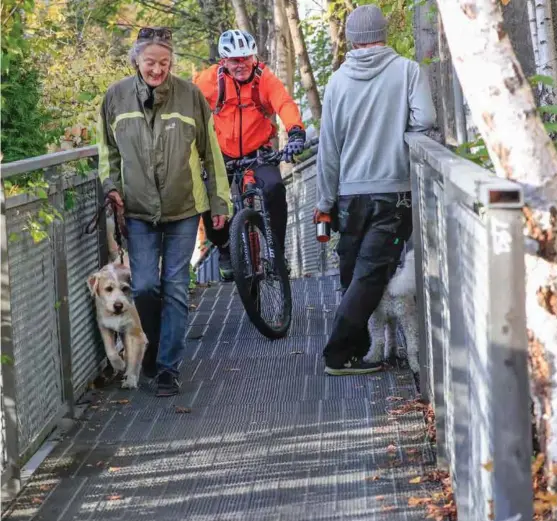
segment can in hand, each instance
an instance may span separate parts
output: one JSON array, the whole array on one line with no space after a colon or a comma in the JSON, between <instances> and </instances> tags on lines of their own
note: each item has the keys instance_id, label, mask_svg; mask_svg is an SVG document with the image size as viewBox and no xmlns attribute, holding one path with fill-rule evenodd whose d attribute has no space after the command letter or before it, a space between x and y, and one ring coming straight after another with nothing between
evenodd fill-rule
<instances>
[{"instance_id":1,"label":"can in hand","mask_svg":"<svg viewBox=\"0 0 557 521\"><path fill-rule=\"evenodd\" d=\"M316 224L316 235L317 241L322 243L330 241L331 227L331 216L328 214L321 214Z\"/></svg>"}]
</instances>

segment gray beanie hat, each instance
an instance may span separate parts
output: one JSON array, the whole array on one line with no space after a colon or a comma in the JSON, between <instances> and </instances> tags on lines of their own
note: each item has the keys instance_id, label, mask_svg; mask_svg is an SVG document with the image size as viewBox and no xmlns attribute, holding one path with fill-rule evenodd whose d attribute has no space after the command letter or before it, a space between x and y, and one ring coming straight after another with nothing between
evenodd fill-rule
<instances>
[{"instance_id":1,"label":"gray beanie hat","mask_svg":"<svg viewBox=\"0 0 557 521\"><path fill-rule=\"evenodd\" d=\"M346 23L346 35L348 40L354 44L366 44L386 41L387 31L387 22L380 8L374 5L363 5L355 9L348 17Z\"/></svg>"}]
</instances>

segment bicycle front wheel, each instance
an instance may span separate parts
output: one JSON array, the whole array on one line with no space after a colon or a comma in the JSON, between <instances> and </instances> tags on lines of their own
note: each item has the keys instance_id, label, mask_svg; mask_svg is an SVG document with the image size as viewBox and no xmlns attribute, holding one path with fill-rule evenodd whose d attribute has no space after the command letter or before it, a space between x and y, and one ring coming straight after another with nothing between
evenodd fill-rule
<instances>
[{"instance_id":1,"label":"bicycle front wheel","mask_svg":"<svg viewBox=\"0 0 557 521\"><path fill-rule=\"evenodd\" d=\"M291 323L292 302L290 282L283 254L273 234L273 248L269 247L264 224L261 214L247 207L235 215L230 228L230 251L235 283L247 314L254 326L265 336L272 339L280 338L286 335Z\"/></svg>"}]
</instances>

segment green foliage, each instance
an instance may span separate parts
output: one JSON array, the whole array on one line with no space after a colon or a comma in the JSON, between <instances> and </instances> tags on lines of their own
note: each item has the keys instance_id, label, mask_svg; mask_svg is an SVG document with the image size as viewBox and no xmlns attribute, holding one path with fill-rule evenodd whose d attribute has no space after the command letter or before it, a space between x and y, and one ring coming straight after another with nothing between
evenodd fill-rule
<instances>
[{"instance_id":1,"label":"green foliage","mask_svg":"<svg viewBox=\"0 0 557 521\"><path fill-rule=\"evenodd\" d=\"M21 60L25 55L28 48L28 41L24 38L25 26L25 20L28 13L31 13L34 7L34 0L3 0L1 6L1 45L0 68L2 76L11 69L14 60Z\"/></svg>"},{"instance_id":2,"label":"green foliage","mask_svg":"<svg viewBox=\"0 0 557 521\"><path fill-rule=\"evenodd\" d=\"M197 286L197 275L192 265L190 263L189 270L189 290L194 290Z\"/></svg>"},{"instance_id":3,"label":"green foliage","mask_svg":"<svg viewBox=\"0 0 557 521\"><path fill-rule=\"evenodd\" d=\"M10 356L3 354L1 354L0 357L0 364L4 365L4 364L8 365L13 364L13 360Z\"/></svg>"},{"instance_id":4,"label":"green foliage","mask_svg":"<svg viewBox=\"0 0 557 521\"><path fill-rule=\"evenodd\" d=\"M9 162L46 153L48 143L53 137L45 130L45 126L49 120L48 114L40 108L41 88L38 72L24 57L17 55L12 55L10 59L10 67L2 74L1 87L2 100L1 115L1 143L4 162Z\"/></svg>"}]
</instances>

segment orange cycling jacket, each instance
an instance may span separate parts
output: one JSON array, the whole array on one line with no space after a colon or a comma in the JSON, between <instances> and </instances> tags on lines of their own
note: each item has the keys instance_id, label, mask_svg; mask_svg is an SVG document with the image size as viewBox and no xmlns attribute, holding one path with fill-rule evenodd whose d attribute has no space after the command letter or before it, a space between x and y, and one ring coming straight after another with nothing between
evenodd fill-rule
<instances>
[{"instance_id":1,"label":"orange cycling jacket","mask_svg":"<svg viewBox=\"0 0 557 521\"><path fill-rule=\"evenodd\" d=\"M252 90L253 80L244 84L239 84L229 74L225 74L225 91L224 104L218 114L214 114L214 123L219 144L223 153L232 158L242 157L269 143L275 132L274 126L270 119L256 106L252 98ZM285 127L287 132L296 126L304 128L298 107L281 82L265 65L259 64L263 70L259 83L259 96L266 113L271 114L278 114ZM218 72L219 64L212 66L194 77L193 81L203 93L213 111L215 110L218 96Z\"/></svg>"}]
</instances>

